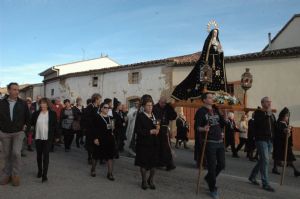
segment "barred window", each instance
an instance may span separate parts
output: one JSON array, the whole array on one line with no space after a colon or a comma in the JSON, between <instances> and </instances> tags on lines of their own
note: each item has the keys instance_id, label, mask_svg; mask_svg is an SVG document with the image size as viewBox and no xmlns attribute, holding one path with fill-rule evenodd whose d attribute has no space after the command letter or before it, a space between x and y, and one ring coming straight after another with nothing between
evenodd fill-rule
<instances>
[{"instance_id":1,"label":"barred window","mask_svg":"<svg viewBox=\"0 0 300 199\"><path fill-rule=\"evenodd\" d=\"M141 77L140 76L140 72L135 72L137 71L133 72L130 72L128 75L128 80L129 84L138 84L140 81Z\"/></svg>"},{"instance_id":2,"label":"barred window","mask_svg":"<svg viewBox=\"0 0 300 199\"><path fill-rule=\"evenodd\" d=\"M97 77L93 77L92 80L92 85L93 87L97 87L98 85L98 77L96 76Z\"/></svg>"}]
</instances>

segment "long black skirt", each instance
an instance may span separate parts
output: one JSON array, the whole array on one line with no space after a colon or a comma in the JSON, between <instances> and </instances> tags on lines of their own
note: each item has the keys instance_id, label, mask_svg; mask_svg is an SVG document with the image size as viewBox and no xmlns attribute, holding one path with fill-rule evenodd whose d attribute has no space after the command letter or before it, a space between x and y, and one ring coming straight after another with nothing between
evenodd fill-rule
<instances>
[{"instance_id":1,"label":"long black skirt","mask_svg":"<svg viewBox=\"0 0 300 199\"><path fill-rule=\"evenodd\" d=\"M116 148L115 139L113 135L111 134L107 134L109 135L104 136L101 138L100 139L100 145L98 146L94 144L93 145L93 150L92 155L93 159L100 159L105 160L114 159L114 158L116 154Z\"/></svg>"},{"instance_id":2,"label":"long black skirt","mask_svg":"<svg viewBox=\"0 0 300 199\"><path fill-rule=\"evenodd\" d=\"M150 169L157 167L158 167L159 161L159 146L157 145L148 146L146 145L141 145L137 144L136 146L136 150L135 165L149 170Z\"/></svg>"},{"instance_id":3,"label":"long black skirt","mask_svg":"<svg viewBox=\"0 0 300 199\"><path fill-rule=\"evenodd\" d=\"M283 143L279 142L280 143L276 142L278 143L275 142L273 146L273 159L277 161L284 161L285 157L284 158L285 154L285 147ZM295 155L294 155L293 151L292 146L288 146L287 151L287 162L291 162L296 161Z\"/></svg>"}]
</instances>

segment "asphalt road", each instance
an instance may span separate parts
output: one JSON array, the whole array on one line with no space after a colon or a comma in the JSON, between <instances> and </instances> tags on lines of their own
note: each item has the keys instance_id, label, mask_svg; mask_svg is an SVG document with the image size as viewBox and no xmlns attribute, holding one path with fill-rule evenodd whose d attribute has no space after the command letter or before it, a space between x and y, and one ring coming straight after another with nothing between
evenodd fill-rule
<instances>
[{"instance_id":1,"label":"asphalt road","mask_svg":"<svg viewBox=\"0 0 300 199\"><path fill-rule=\"evenodd\" d=\"M203 180L201 181L200 194L195 194L198 172L193 161L193 150L175 149L175 161L177 166L176 170L169 172L159 168L156 175L155 183L158 189L145 191L140 188L140 177L139 168L134 166L134 159L123 156L115 162L114 174L116 181L112 182L106 179L106 168L104 164L97 167L97 176L93 179L89 174L90 168L87 164L86 150L73 147L70 153L64 152L63 148L58 148L55 152L50 154L50 163L48 176L49 180L47 183L41 183L40 179L36 179L37 169L35 160L36 156L35 152L26 152L27 157L22 158L21 187L14 187L10 185L0 186L0 199L32 199L30 198L57 199L91 199L95 198L116 199L151 199L155 198L160 199L204 198L209 198L207 187ZM233 159L229 153L226 154L226 170L222 172L217 181L221 198L228 199L265 199L269 198L276 199L286 198L291 199L300 199L300 178L295 178L290 167L287 170L284 186L279 186L280 176L270 174L271 185L276 189L276 193L269 193L256 186L250 184L247 179L249 174L255 163L248 161L242 153L240 159ZM296 164L300 170L300 161L296 162ZM4 163L0 161L0 168Z\"/></svg>"}]
</instances>

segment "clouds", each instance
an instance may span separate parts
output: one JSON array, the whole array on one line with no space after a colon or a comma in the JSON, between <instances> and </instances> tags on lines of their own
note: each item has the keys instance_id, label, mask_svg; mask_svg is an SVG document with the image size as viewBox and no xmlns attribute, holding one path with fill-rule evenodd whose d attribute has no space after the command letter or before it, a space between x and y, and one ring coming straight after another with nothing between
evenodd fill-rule
<instances>
[{"instance_id":1,"label":"clouds","mask_svg":"<svg viewBox=\"0 0 300 199\"><path fill-rule=\"evenodd\" d=\"M5 87L8 83L13 82L18 82L19 84L32 83L39 83L42 81L42 77L37 74L48 68L53 64L48 63L44 63L40 62L41 63L34 63L21 65L1 66L0 67L0 87Z\"/></svg>"},{"instance_id":2,"label":"clouds","mask_svg":"<svg viewBox=\"0 0 300 199\"><path fill-rule=\"evenodd\" d=\"M101 53L107 54L121 64L126 64L187 54L202 50L204 40L207 36L206 25L209 20L214 19L220 24L221 32L220 37L226 56L259 51L267 44L267 33L271 31L274 36L293 14L299 12L300 2L279 0L228 1L192 0L151 0L146 1L136 0L86 0L62 0L58 1L42 0L22 0L17 2L10 0L0 0L0 77L1 85L16 79L22 82L38 82L42 80L38 73L51 66L70 62L99 57Z\"/></svg>"}]
</instances>

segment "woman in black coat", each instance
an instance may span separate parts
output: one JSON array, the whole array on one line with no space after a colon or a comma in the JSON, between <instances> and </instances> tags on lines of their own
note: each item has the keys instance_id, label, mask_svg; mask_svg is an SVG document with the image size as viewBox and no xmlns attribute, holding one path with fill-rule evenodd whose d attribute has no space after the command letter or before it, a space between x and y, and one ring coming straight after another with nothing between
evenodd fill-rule
<instances>
[{"instance_id":1,"label":"woman in black coat","mask_svg":"<svg viewBox=\"0 0 300 199\"><path fill-rule=\"evenodd\" d=\"M285 145L286 137L288 136L287 157L287 162L288 166L290 166L294 169L294 173L295 177L296 177L300 176L300 173L296 168L293 163L296 159L292 149L293 147L293 137L291 128L289 125L289 121L290 113L288 109L284 108L280 113L277 121L273 144L273 152L274 166L272 172L272 173L276 174L280 174L277 168L277 165L281 162L285 160Z\"/></svg>"},{"instance_id":2,"label":"woman in black coat","mask_svg":"<svg viewBox=\"0 0 300 199\"><path fill-rule=\"evenodd\" d=\"M177 132L176 139L176 148L180 148L178 147L181 146L182 141L184 144L184 148L187 149L188 149L187 144L188 138L189 126L186 120L184 115L180 114L176 121Z\"/></svg>"},{"instance_id":3,"label":"woman in black coat","mask_svg":"<svg viewBox=\"0 0 300 199\"><path fill-rule=\"evenodd\" d=\"M257 151L255 155L254 156L254 152L256 148L255 143L255 139L254 134L255 136L254 119L254 112L252 113L252 117L248 122L248 137L246 145L247 151L247 156L249 159L249 161L255 162L258 158L258 154Z\"/></svg>"},{"instance_id":4,"label":"woman in black coat","mask_svg":"<svg viewBox=\"0 0 300 199\"><path fill-rule=\"evenodd\" d=\"M57 117L55 112L50 109L51 105L51 102L46 98L42 98L39 102L40 110L37 111L33 113L31 121L31 124L34 128L34 133L36 148L37 156L38 172L37 177L40 178L42 177L42 182L44 182L48 180L47 176L49 161L49 153L52 142L55 136L57 125Z\"/></svg>"},{"instance_id":5,"label":"woman in black coat","mask_svg":"<svg viewBox=\"0 0 300 199\"><path fill-rule=\"evenodd\" d=\"M76 104L73 108L76 113L77 117L75 118L74 119L73 124L72 122L72 127L75 132L76 136L76 138L75 139L77 148L79 148L81 147L79 146L84 144L83 139L83 128L81 126L81 119L83 114L84 106L82 104L82 100L79 96L76 100Z\"/></svg>"},{"instance_id":6,"label":"woman in black coat","mask_svg":"<svg viewBox=\"0 0 300 199\"><path fill-rule=\"evenodd\" d=\"M115 138L113 134L113 130L112 119L108 114L109 109L109 105L106 103L101 103L100 108L101 112L97 113L94 117L92 127L93 150L92 155L93 160L92 161L91 176L94 177L96 176L95 167L96 169L97 160L106 160L108 170L107 174L107 178L112 181L114 180L113 173L112 175L113 169L113 159L115 156Z\"/></svg>"},{"instance_id":7,"label":"woman in black coat","mask_svg":"<svg viewBox=\"0 0 300 199\"><path fill-rule=\"evenodd\" d=\"M119 156L119 152L123 152L124 150L124 142L126 139L126 123L124 115L122 111L121 112L122 106L122 105L120 101L117 100L119 99L114 98L113 104L114 104L113 112L114 126L114 133L116 141L116 149L117 147L116 158L120 157Z\"/></svg>"},{"instance_id":8,"label":"woman in black coat","mask_svg":"<svg viewBox=\"0 0 300 199\"><path fill-rule=\"evenodd\" d=\"M158 165L159 161L159 139L158 135L159 131L159 125L156 118L152 112L153 106L153 102L151 97L142 98L142 108L143 112L138 113L135 124L135 134L137 135L136 146L136 152L135 165L140 167L141 174L142 178L142 184L141 186L145 191L148 187L147 182L151 189L155 189L154 181L155 169ZM148 179L146 179L147 171L150 170L150 175Z\"/></svg>"}]
</instances>

